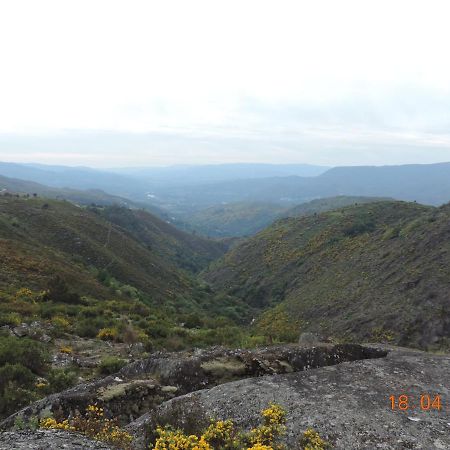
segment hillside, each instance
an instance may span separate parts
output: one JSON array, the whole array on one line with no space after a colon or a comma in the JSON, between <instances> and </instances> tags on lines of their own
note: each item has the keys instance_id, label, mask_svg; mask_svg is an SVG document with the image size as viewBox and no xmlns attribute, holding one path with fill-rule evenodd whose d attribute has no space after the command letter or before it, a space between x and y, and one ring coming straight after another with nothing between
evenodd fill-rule
<instances>
[{"instance_id":1,"label":"hillside","mask_svg":"<svg viewBox=\"0 0 450 450\"><path fill-rule=\"evenodd\" d=\"M444 347L449 345L450 327L449 295L450 265L450 208L446 206L436 209L412 203L396 202L380 202L344 208L314 216L283 219L234 248L204 274L204 278L216 288L237 296L253 306L270 309L259 318L256 325L271 337L285 339L295 339L299 331L313 331L322 335L346 339L373 340L383 339L401 344L422 347Z\"/></svg>"},{"instance_id":2,"label":"hillside","mask_svg":"<svg viewBox=\"0 0 450 450\"><path fill-rule=\"evenodd\" d=\"M0 175L0 191L4 190L10 193L25 194L32 196L36 194L40 196L54 199L67 200L77 203L86 205L91 204L133 206L133 201L109 194L97 189L79 190L67 188L55 188L31 181L14 178L10 178Z\"/></svg>"},{"instance_id":3,"label":"hillside","mask_svg":"<svg viewBox=\"0 0 450 450\"><path fill-rule=\"evenodd\" d=\"M289 209L282 214L283 217L298 217L306 215L315 214L337 209L348 206L389 200L385 198L357 196L346 196L342 195L340 196L321 198L317 199L301 204Z\"/></svg>"},{"instance_id":4,"label":"hillside","mask_svg":"<svg viewBox=\"0 0 450 450\"><path fill-rule=\"evenodd\" d=\"M170 261L177 267L196 272L202 269L213 260L218 258L224 254L227 248L225 244L205 239L192 234L184 232L142 209L129 209L116 206L101 208L90 208L110 222L115 224L126 230L142 245L162 256L166 261Z\"/></svg>"},{"instance_id":5,"label":"hillside","mask_svg":"<svg viewBox=\"0 0 450 450\"><path fill-rule=\"evenodd\" d=\"M105 191L112 194L130 198L130 196L139 194L141 191L145 191L145 186L130 178L116 174L85 167L56 166L37 164L22 164L16 163L0 162L0 174L6 177L30 181L56 188L67 188L79 190L90 189L97 189Z\"/></svg>"},{"instance_id":6,"label":"hillside","mask_svg":"<svg viewBox=\"0 0 450 450\"><path fill-rule=\"evenodd\" d=\"M270 224L284 212L285 208L277 204L265 203L247 203L243 202L215 206L181 216L182 220L192 229L201 234L212 237L236 237L252 235L261 230Z\"/></svg>"},{"instance_id":7,"label":"hillside","mask_svg":"<svg viewBox=\"0 0 450 450\"><path fill-rule=\"evenodd\" d=\"M102 270L122 283L133 286L155 299L166 300L185 293L195 286L190 277L179 270L189 265L188 254L191 259L193 268L198 269L224 251L220 244L187 235L143 211L133 211L118 207L102 210L91 210L78 207L68 202L30 198L0 197L0 237L2 244L0 248L2 265L0 287L10 290L24 283L30 287L43 288L46 279L57 273L62 274L82 294L96 296L106 296L105 288L97 281L96 274ZM142 228L147 231L151 229L143 238L143 246L139 238L120 226L120 216L131 218L135 224L142 220ZM109 216L113 217L118 224L105 220Z\"/></svg>"},{"instance_id":8,"label":"hillside","mask_svg":"<svg viewBox=\"0 0 450 450\"><path fill-rule=\"evenodd\" d=\"M315 214L351 205L387 200L386 198L354 196L337 196L317 199L290 208L274 203L264 203L244 202L219 205L180 215L180 226L210 237L237 237L250 236L255 234L271 224L277 219L285 217L296 217L304 215Z\"/></svg>"}]
</instances>

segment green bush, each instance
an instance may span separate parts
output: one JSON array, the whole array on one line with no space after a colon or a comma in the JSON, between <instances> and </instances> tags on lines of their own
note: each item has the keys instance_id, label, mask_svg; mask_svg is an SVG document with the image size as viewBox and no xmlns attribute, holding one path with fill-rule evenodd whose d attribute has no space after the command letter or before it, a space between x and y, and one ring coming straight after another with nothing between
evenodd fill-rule
<instances>
[{"instance_id":1,"label":"green bush","mask_svg":"<svg viewBox=\"0 0 450 450\"><path fill-rule=\"evenodd\" d=\"M43 344L27 338L19 338L8 336L6 337L0 337L0 367L1 367L7 364L19 364L27 368L35 374L42 374L45 370L49 357L47 352Z\"/></svg>"},{"instance_id":2,"label":"green bush","mask_svg":"<svg viewBox=\"0 0 450 450\"><path fill-rule=\"evenodd\" d=\"M29 369L20 364L14 364L6 363L0 367L0 418L6 417L18 409L26 405L35 399L37 395L33 392L34 386L34 382L36 378L35 374Z\"/></svg>"},{"instance_id":3,"label":"green bush","mask_svg":"<svg viewBox=\"0 0 450 450\"><path fill-rule=\"evenodd\" d=\"M16 326L21 324L22 320L21 316L18 313L14 312L12 312L8 313L0 314L0 326L7 325L12 326Z\"/></svg>"},{"instance_id":4,"label":"green bush","mask_svg":"<svg viewBox=\"0 0 450 450\"><path fill-rule=\"evenodd\" d=\"M16 337L6 336L0 336L0 417L5 417L34 400L38 397L36 390L35 383L38 375L44 374L48 360L48 355L44 345L38 342L25 338L20 339Z\"/></svg>"},{"instance_id":5,"label":"green bush","mask_svg":"<svg viewBox=\"0 0 450 450\"><path fill-rule=\"evenodd\" d=\"M373 220L369 219L365 220L361 219L353 223L344 229L343 232L345 236L353 237L362 234L370 232L375 230L375 224Z\"/></svg>"},{"instance_id":6,"label":"green bush","mask_svg":"<svg viewBox=\"0 0 450 450\"><path fill-rule=\"evenodd\" d=\"M108 328L114 322L103 317L96 317L94 318L87 318L79 320L75 325L75 334L81 337L95 338L100 330L104 328Z\"/></svg>"},{"instance_id":7,"label":"green bush","mask_svg":"<svg viewBox=\"0 0 450 450\"><path fill-rule=\"evenodd\" d=\"M192 313L187 315L183 318L184 320L185 327L190 328L200 328L204 325L203 321L199 315L200 314Z\"/></svg>"},{"instance_id":8,"label":"green bush","mask_svg":"<svg viewBox=\"0 0 450 450\"><path fill-rule=\"evenodd\" d=\"M8 363L0 367L0 390L3 391L10 385L13 383L20 386L25 387L31 387L36 377L29 369L20 364L12 364Z\"/></svg>"},{"instance_id":9,"label":"green bush","mask_svg":"<svg viewBox=\"0 0 450 450\"><path fill-rule=\"evenodd\" d=\"M77 376L76 372L70 369L52 369L47 376L48 385L45 390L47 394L56 392L60 392L73 386L76 384Z\"/></svg>"},{"instance_id":10,"label":"green bush","mask_svg":"<svg viewBox=\"0 0 450 450\"><path fill-rule=\"evenodd\" d=\"M76 304L80 303L81 299L79 295L69 290L68 284L58 275L56 277L52 278L49 282L47 287L46 300L50 300L56 302L71 304Z\"/></svg>"},{"instance_id":11,"label":"green bush","mask_svg":"<svg viewBox=\"0 0 450 450\"><path fill-rule=\"evenodd\" d=\"M99 369L99 373L103 375L110 375L115 373L119 371L120 369L126 365L126 361L120 358L118 358L113 356L109 356L104 358L103 358L98 368Z\"/></svg>"}]
</instances>

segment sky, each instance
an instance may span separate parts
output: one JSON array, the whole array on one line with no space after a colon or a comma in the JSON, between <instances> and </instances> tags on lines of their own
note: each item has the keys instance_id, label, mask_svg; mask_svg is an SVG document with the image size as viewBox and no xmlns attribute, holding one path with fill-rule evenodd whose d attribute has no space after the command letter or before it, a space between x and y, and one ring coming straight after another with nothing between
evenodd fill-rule
<instances>
[{"instance_id":1,"label":"sky","mask_svg":"<svg viewBox=\"0 0 450 450\"><path fill-rule=\"evenodd\" d=\"M333 165L424 163L450 161L450 61L448 57L450 1L319 0L309 1L221 0L189 1L87 0L0 1L0 160L104 167L146 165L196 164L231 162L302 163Z\"/></svg>"}]
</instances>

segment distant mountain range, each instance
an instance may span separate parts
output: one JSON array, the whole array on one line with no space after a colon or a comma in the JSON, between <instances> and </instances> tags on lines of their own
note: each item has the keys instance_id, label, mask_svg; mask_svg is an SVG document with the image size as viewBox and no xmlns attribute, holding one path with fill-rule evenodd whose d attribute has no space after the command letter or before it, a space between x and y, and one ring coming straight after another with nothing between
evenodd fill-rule
<instances>
[{"instance_id":1,"label":"distant mountain range","mask_svg":"<svg viewBox=\"0 0 450 450\"><path fill-rule=\"evenodd\" d=\"M209 166L176 166L164 168L138 168L102 170L80 167L50 166L31 164L0 163L0 175L40 183L53 188L83 190L103 190L105 194L97 192L96 196L108 195L118 197L117 202L130 201L140 205L146 205L162 217L166 214L166 219L178 224L202 221L202 216L209 215L214 216L220 208L230 209L227 204L252 204L248 213L257 204L275 205L275 209L292 207L316 199L340 196L356 196L392 198L437 206L450 201L450 163L422 165L336 167L329 169L325 167L302 165L231 164ZM272 217L274 212L268 208L265 214ZM245 234L247 230L242 229L239 234ZM261 209L258 205L258 215Z\"/></svg>"},{"instance_id":2,"label":"distant mountain range","mask_svg":"<svg viewBox=\"0 0 450 450\"><path fill-rule=\"evenodd\" d=\"M112 169L108 170L121 175L135 178L150 183L162 185L166 184L186 186L203 184L242 179L255 179L271 177L295 176L310 177L320 175L329 169L330 167L305 164L274 164L242 163L233 163L229 164L203 165L196 166L179 165L164 167L153 167Z\"/></svg>"},{"instance_id":3,"label":"distant mountain range","mask_svg":"<svg viewBox=\"0 0 450 450\"><path fill-rule=\"evenodd\" d=\"M295 205L315 199L340 195L352 196L356 195L365 196L387 197L433 205L440 205L450 200L450 162L441 164L368 167L340 167L331 169L316 177L305 177L291 176L254 179L244 179L197 186L183 187L173 186L154 191L155 199L162 199L175 211L185 211L189 209L200 209L219 204L241 202L266 202L287 205Z\"/></svg>"}]
</instances>

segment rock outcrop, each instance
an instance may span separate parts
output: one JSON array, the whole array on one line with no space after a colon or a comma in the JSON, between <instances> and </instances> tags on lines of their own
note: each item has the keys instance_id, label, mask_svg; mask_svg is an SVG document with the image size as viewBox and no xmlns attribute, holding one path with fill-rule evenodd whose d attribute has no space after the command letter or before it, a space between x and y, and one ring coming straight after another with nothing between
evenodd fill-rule
<instances>
[{"instance_id":1,"label":"rock outcrop","mask_svg":"<svg viewBox=\"0 0 450 450\"><path fill-rule=\"evenodd\" d=\"M27 422L30 417L41 418L51 415L58 419L63 419L83 412L89 404L98 403L103 407L108 416L118 418L122 425L127 424L171 398L239 379L279 373L287 373L362 359L382 357L386 355L385 351L353 344L329 345L325 344L310 348L303 348L296 345L276 346L252 350L229 350L218 348L197 351L193 353L157 353L146 359L129 364L114 375L89 383L82 384L60 393L51 395L27 407L3 421L0 425L2 429L11 428L17 419Z\"/></svg>"},{"instance_id":2,"label":"rock outcrop","mask_svg":"<svg viewBox=\"0 0 450 450\"><path fill-rule=\"evenodd\" d=\"M3 429L11 429L17 420L26 422L28 418L52 414L57 418L67 417L83 410L87 404L96 402L102 405L108 415L119 417L122 424L135 437L134 444L136 449L143 450L154 440L153 430L159 425L171 424L190 433L199 431L209 424L211 419L233 419L238 427L247 430L259 423L260 411L274 401L287 410L287 432L284 439L288 449L296 449L300 435L310 426L315 429L337 449L387 449L392 450L415 449L429 450L450 448L450 421L448 397L450 389L450 356L432 354L394 347L322 344L312 348L301 347L297 345L277 346L253 350L227 350L218 348L187 353L158 353L147 359L130 364L115 375L50 396L13 415L2 423ZM0 448L34 449L35 442L47 439L45 431L18 433L17 439L9 433L0 434ZM420 407L420 395L441 396L441 409L432 408L425 410ZM391 408L390 396L397 396L408 395L411 408L404 411ZM62 439L60 448L78 448L62 446L73 438L75 444L80 436L60 432L54 436ZM4 443L15 440L22 446L6 447ZM44 445L40 448L57 448Z\"/></svg>"},{"instance_id":3,"label":"rock outcrop","mask_svg":"<svg viewBox=\"0 0 450 450\"><path fill-rule=\"evenodd\" d=\"M288 449L296 449L300 435L310 426L331 442L334 449L387 449L391 450L410 449L450 449L450 420L448 399L450 391L450 357L400 349L392 349L386 358L354 361L307 371L240 380L195 392L168 401L129 425L127 429L137 437L138 449L154 439L152 432L158 424L170 424L193 433L208 425L210 419L222 419L233 418L238 427L249 430L259 422L260 411L272 402L280 404L287 410L287 432L285 441ZM419 397L424 394L433 397L441 395L441 409L421 410ZM393 395L397 397L403 394L408 395L411 408L404 411L392 410L389 397Z\"/></svg>"},{"instance_id":4,"label":"rock outcrop","mask_svg":"<svg viewBox=\"0 0 450 450\"><path fill-rule=\"evenodd\" d=\"M112 448L102 443L93 441L79 434L53 430L38 430L36 431L20 431L0 433L0 450L89 450L112 450Z\"/></svg>"}]
</instances>

